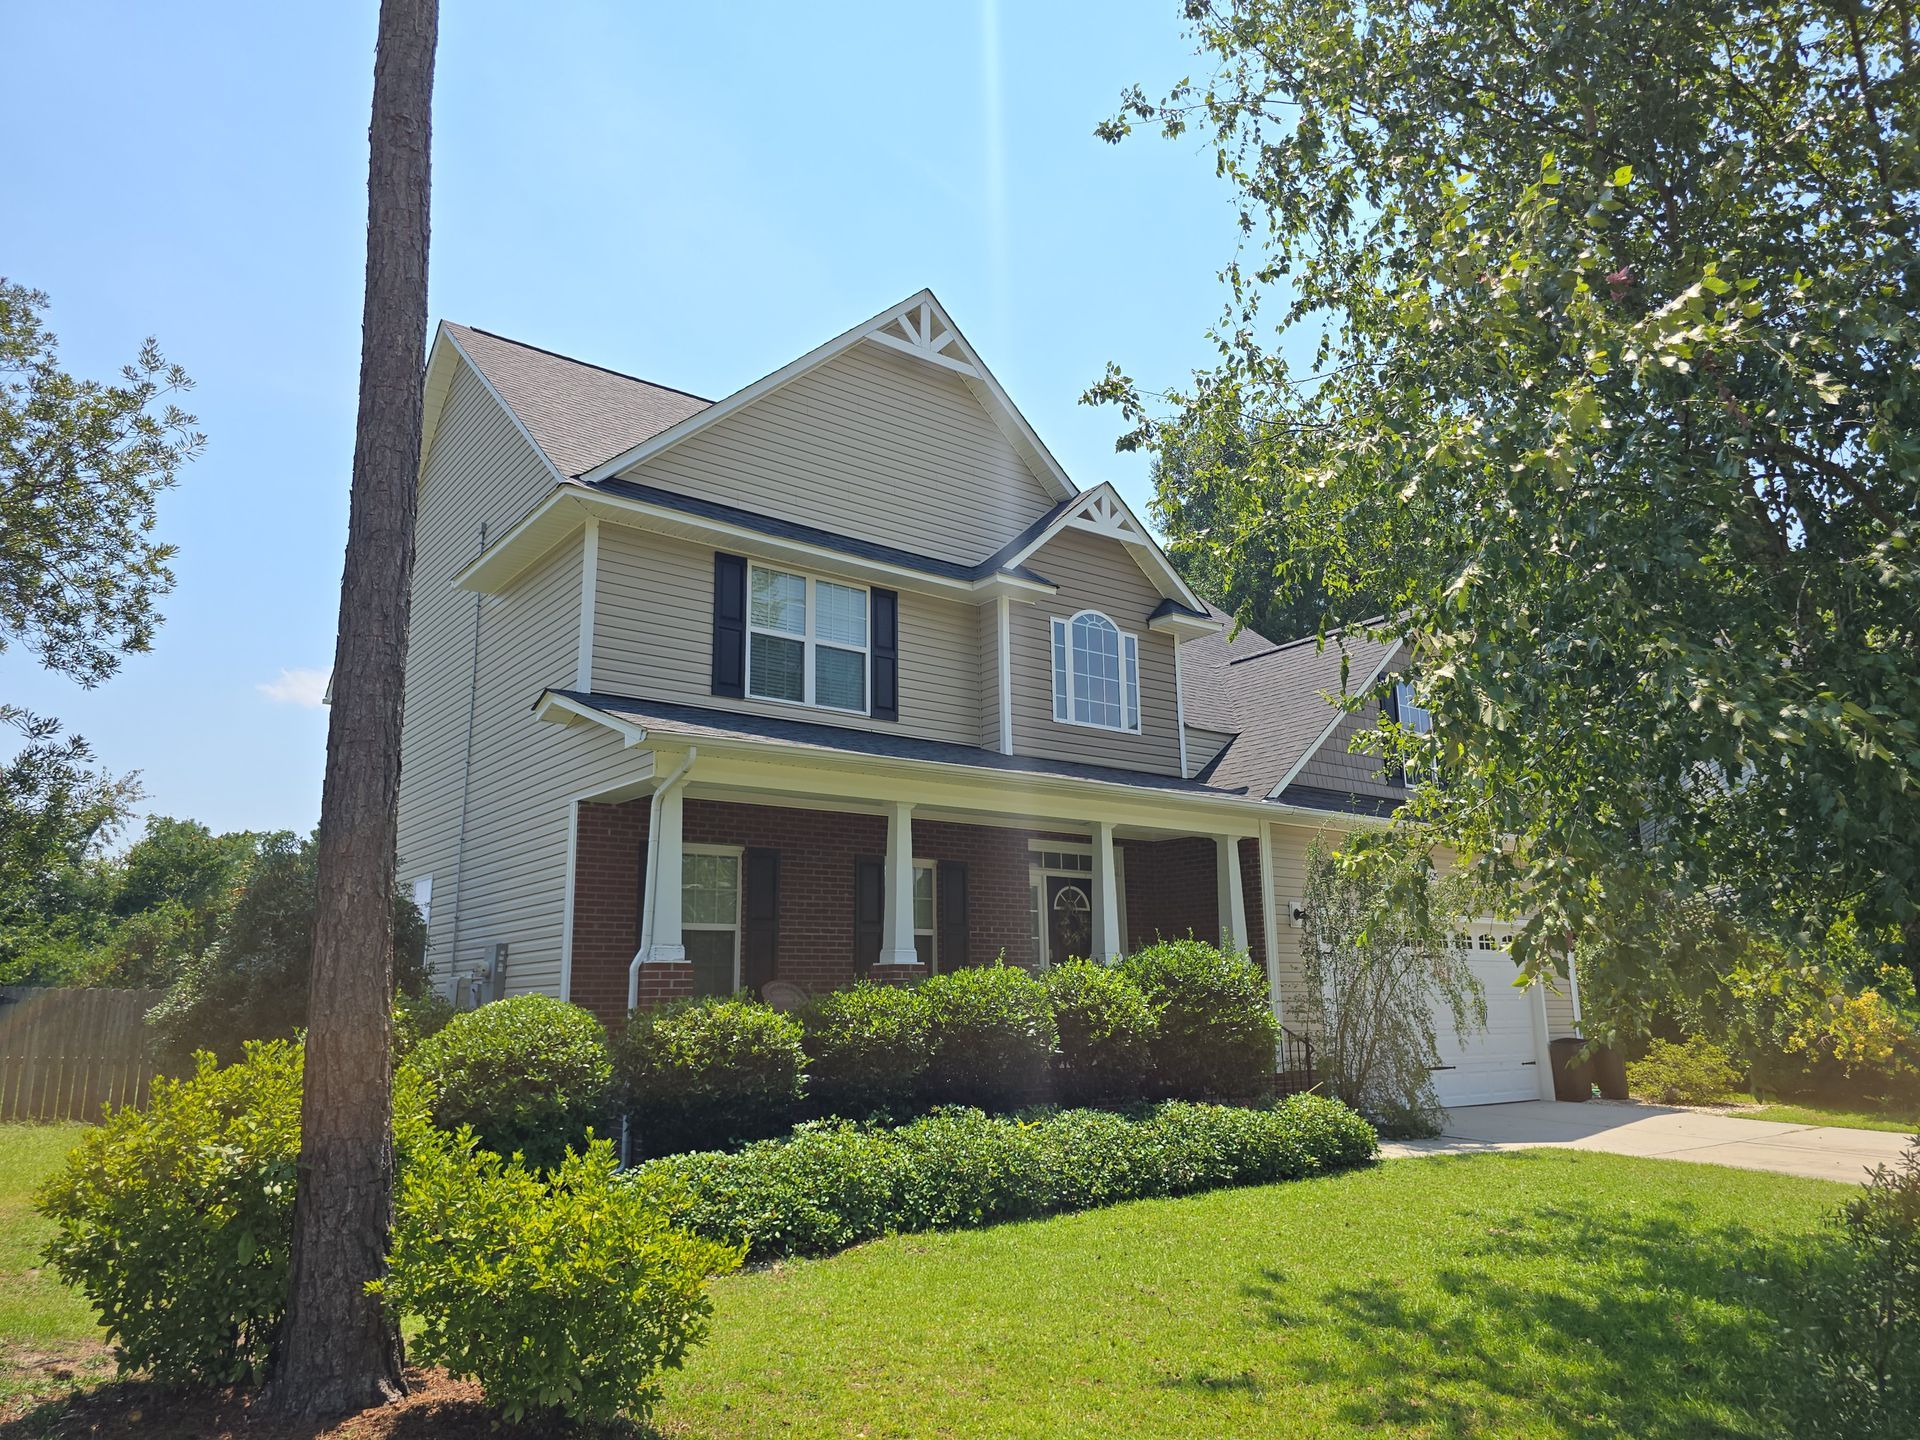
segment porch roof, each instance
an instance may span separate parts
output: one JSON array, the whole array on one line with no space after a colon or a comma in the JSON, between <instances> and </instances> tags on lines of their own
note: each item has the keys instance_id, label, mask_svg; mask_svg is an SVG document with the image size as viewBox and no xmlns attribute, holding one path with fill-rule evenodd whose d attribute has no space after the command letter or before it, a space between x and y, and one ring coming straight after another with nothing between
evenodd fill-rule
<instances>
[{"instance_id":1,"label":"porch roof","mask_svg":"<svg viewBox=\"0 0 1920 1440\"><path fill-rule=\"evenodd\" d=\"M1137 789L1220 800L1249 798L1245 788L1231 789L1166 775L1022 755L1008 755L986 748L814 722L609 694L553 689L543 692L536 710L555 697L597 713L620 726L639 726L643 731L692 741L709 740L752 742L794 752L823 751L1119 785Z\"/></svg>"}]
</instances>

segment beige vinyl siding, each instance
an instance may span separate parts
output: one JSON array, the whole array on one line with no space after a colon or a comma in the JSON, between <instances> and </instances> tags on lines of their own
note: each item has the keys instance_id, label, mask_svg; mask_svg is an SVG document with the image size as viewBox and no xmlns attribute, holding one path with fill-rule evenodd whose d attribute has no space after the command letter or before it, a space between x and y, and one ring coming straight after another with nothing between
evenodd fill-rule
<instances>
[{"instance_id":1,"label":"beige vinyl siding","mask_svg":"<svg viewBox=\"0 0 1920 1440\"><path fill-rule=\"evenodd\" d=\"M860 344L623 474L632 479L933 557L974 562L991 554L1055 503L959 376L943 368L869 344Z\"/></svg>"},{"instance_id":2,"label":"beige vinyl siding","mask_svg":"<svg viewBox=\"0 0 1920 1440\"><path fill-rule=\"evenodd\" d=\"M1189 724L1186 728L1189 774L1198 774L1236 737L1236 732L1214 730Z\"/></svg>"},{"instance_id":3,"label":"beige vinyl siding","mask_svg":"<svg viewBox=\"0 0 1920 1440\"><path fill-rule=\"evenodd\" d=\"M999 750L1002 740L1000 732L999 606L997 601L991 600L978 607L977 641L979 664L980 725L978 743L986 748Z\"/></svg>"},{"instance_id":4,"label":"beige vinyl siding","mask_svg":"<svg viewBox=\"0 0 1920 1440\"><path fill-rule=\"evenodd\" d=\"M1271 830L1274 900L1277 924L1276 971L1280 992L1282 1023L1295 1030L1304 1029L1305 986L1302 959L1303 930L1290 922L1291 910L1305 897L1307 857L1316 840L1325 850L1339 849L1347 832L1331 821L1322 827L1274 823ZM1544 998L1550 1038L1575 1034L1570 990L1564 979L1548 985ZM1453 867L1451 852L1438 852L1434 859L1443 873Z\"/></svg>"},{"instance_id":5,"label":"beige vinyl siding","mask_svg":"<svg viewBox=\"0 0 1920 1440\"><path fill-rule=\"evenodd\" d=\"M1349 749L1356 738L1379 724L1379 706L1371 700L1360 709L1341 716L1333 732L1309 757L1292 783L1345 795L1391 798L1404 798L1405 790L1383 779L1380 756Z\"/></svg>"},{"instance_id":6,"label":"beige vinyl siding","mask_svg":"<svg viewBox=\"0 0 1920 1440\"><path fill-rule=\"evenodd\" d=\"M508 989L559 991L569 797L646 764L644 758L622 750L616 738L596 728L565 729L533 720L532 705L544 686L573 684L582 542L578 535L543 559L506 595L479 600L479 662L464 860L459 839L470 686L473 677L476 596L453 587L451 578L477 554L479 526L486 521L495 537L552 484L550 472L464 363L457 368L421 483L412 627L406 688L397 862L402 885L433 875L428 961L441 977L488 959L497 943L509 944ZM458 914L459 955L451 953Z\"/></svg>"},{"instance_id":7,"label":"beige vinyl siding","mask_svg":"<svg viewBox=\"0 0 1920 1440\"><path fill-rule=\"evenodd\" d=\"M603 521L600 531L593 670L596 691L874 730L971 745L978 743L981 729L978 605L899 591L900 713L897 723L774 701L718 699L711 694L711 665L714 550L694 542Z\"/></svg>"},{"instance_id":8,"label":"beige vinyl siding","mask_svg":"<svg viewBox=\"0 0 1920 1440\"><path fill-rule=\"evenodd\" d=\"M1015 602L1011 619L1011 674L1014 741L1017 753L1175 775L1180 774L1173 639L1147 630L1147 618L1163 599L1121 542L1072 529L1062 531L1024 563L1059 586L1059 594L1034 603ZM1050 622L1072 616L1085 608L1106 614L1122 632L1134 634L1138 641L1141 700L1141 733L1136 735L1054 720Z\"/></svg>"}]
</instances>

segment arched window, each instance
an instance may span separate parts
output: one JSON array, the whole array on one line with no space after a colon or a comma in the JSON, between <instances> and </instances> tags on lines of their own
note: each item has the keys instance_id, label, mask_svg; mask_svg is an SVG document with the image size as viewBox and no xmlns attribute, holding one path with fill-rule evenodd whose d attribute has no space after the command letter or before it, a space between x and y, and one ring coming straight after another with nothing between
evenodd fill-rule
<instances>
[{"instance_id":1,"label":"arched window","mask_svg":"<svg viewBox=\"0 0 1920 1440\"><path fill-rule=\"evenodd\" d=\"M1055 618L1052 623L1055 720L1137 733L1140 729L1137 637L1121 632L1109 618L1095 611L1083 611L1069 618Z\"/></svg>"}]
</instances>

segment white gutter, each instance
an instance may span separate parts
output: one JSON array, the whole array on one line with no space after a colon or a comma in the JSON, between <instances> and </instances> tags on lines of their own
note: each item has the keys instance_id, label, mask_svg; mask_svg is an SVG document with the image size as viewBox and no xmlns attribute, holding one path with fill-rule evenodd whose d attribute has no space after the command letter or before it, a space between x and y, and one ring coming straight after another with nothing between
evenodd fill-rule
<instances>
[{"instance_id":1,"label":"white gutter","mask_svg":"<svg viewBox=\"0 0 1920 1440\"><path fill-rule=\"evenodd\" d=\"M650 801L648 839L648 856L643 892L642 930L638 950L629 965L627 1007L629 1013L638 1007L640 967L652 948L656 893L658 881L658 827L661 801L668 792L685 781L698 756L698 747L691 747L683 763L655 788Z\"/></svg>"}]
</instances>

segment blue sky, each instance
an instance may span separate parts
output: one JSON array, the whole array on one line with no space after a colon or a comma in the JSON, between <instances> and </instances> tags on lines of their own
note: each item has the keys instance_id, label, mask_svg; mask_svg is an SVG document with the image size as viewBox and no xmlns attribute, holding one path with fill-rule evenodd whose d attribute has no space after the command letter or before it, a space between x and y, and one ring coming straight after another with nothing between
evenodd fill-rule
<instances>
[{"instance_id":1,"label":"blue sky","mask_svg":"<svg viewBox=\"0 0 1920 1440\"><path fill-rule=\"evenodd\" d=\"M444 4L436 97L431 312L717 398L924 285L934 288L1053 451L1082 486L1110 479L1143 505L1146 464L1112 451L1118 415L1076 404L1110 358L1157 387L1204 363L1222 296L1214 275L1234 254L1233 210L1201 143L1145 137L1111 148L1090 133L1128 82L1159 90L1191 68L1174 0L1065 5ZM80 374L110 375L150 332L199 382L191 401L210 446L162 503L160 533L182 548L156 647L92 693L41 671L19 650L0 656L0 696L67 720L116 772L142 771L150 809L230 828L309 827L317 818L326 717L313 692L331 662L354 421L374 5L8 6L0 46L15 58L0 96L0 127L14 136L0 273L48 292L65 362Z\"/></svg>"}]
</instances>

